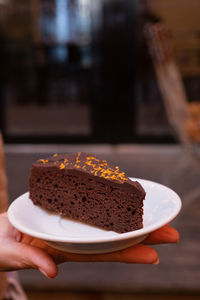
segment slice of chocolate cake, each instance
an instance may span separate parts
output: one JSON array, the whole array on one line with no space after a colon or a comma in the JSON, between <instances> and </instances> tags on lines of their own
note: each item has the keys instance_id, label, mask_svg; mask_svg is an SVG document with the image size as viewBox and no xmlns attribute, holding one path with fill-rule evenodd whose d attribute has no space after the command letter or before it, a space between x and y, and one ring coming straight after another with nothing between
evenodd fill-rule
<instances>
[{"instance_id":1,"label":"slice of chocolate cake","mask_svg":"<svg viewBox=\"0 0 200 300\"><path fill-rule=\"evenodd\" d=\"M102 160L89 154L79 152L78 154L55 154L51 157L46 159L41 159L32 165L29 184L30 188L30 198L35 204L64 216L83 222L97 226L101 228L122 233L142 228L143 224L143 201L145 197L145 191L139 183L131 180L125 176L124 172L120 171L118 166L113 166L105 160Z\"/></svg>"}]
</instances>

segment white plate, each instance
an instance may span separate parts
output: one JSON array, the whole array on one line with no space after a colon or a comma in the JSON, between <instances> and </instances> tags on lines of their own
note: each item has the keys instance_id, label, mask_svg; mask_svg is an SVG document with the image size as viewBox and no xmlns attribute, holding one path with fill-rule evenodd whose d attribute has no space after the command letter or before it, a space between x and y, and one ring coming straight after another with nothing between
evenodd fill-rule
<instances>
[{"instance_id":1,"label":"white plate","mask_svg":"<svg viewBox=\"0 0 200 300\"><path fill-rule=\"evenodd\" d=\"M161 227L174 219L181 209L181 201L178 195L172 190L165 186L151 181L134 178L129 179L140 181L146 192L146 198L144 202L144 228L134 231L120 234L112 231L107 231L88 225L52 214L51 214L37 206L35 206L29 198L29 194L28 192L22 195L11 204L8 210L8 218L12 225L22 232L34 237L45 240L51 246L58 249L75 253L103 253L110 252L126 248L138 243L145 239L151 232Z\"/></svg>"}]
</instances>

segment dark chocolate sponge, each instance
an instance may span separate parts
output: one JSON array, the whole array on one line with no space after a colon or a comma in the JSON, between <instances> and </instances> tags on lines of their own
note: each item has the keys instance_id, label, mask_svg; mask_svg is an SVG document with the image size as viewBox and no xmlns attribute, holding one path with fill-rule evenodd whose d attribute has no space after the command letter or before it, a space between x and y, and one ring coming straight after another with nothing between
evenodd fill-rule
<instances>
[{"instance_id":1,"label":"dark chocolate sponge","mask_svg":"<svg viewBox=\"0 0 200 300\"><path fill-rule=\"evenodd\" d=\"M113 166L106 161L93 156L89 154L79 152L78 154L55 154L51 157L46 159L41 159L32 165L29 183L30 189L30 197L34 204L62 215L73 219L100 227L104 229L110 230L122 233L142 228L143 224L142 218L143 214L143 201L145 197L145 191L138 182L134 182L127 178L124 173L120 171L118 166Z\"/></svg>"}]
</instances>

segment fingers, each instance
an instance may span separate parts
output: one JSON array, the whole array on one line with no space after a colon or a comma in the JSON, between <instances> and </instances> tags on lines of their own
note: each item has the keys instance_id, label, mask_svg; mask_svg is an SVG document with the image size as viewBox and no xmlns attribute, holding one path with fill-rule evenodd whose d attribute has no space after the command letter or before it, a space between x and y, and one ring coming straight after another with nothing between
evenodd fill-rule
<instances>
[{"instance_id":1,"label":"fingers","mask_svg":"<svg viewBox=\"0 0 200 300\"><path fill-rule=\"evenodd\" d=\"M32 268L40 270L44 275L50 278L52 278L56 276L58 271L55 263L51 257L51 256L41 249L22 243L13 242L8 245L7 246L5 250L6 250L6 255L2 257L7 257L7 260L1 262L1 266L5 265L5 271L12 270L25 269Z\"/></svg>"},{"instance_id":2,"label":"fingers","mask_svg":"<svg viewBox=\"0 0 200 300\"><path fill-rule=\"evenodd\" d=\"M65 254L65 260L71 261L82 262L121 262L126 263L157 264L158 262L158 256L157 252L153 249L147 246L139 244L140 245L133 246L126 249L110 253L100 254L86 254L82 255L78 254L68 253Z\"/></svg>"},{"instance_id":3,"label":"fingers","mask_svg":"<svg viewBox=\"0 0 200 300\"><path fill-rule=\"evenodd\" d=\"M33 268L38 269L46 276L51 278L56 276L58 271L55 263L51 256L42 249L20 241L24 240L24 235L12 226L8 221L6 214L1 214L0 223L1 230L0 231L0 271L4 271L15 270L26 268ZM27 236L27 239L34 239ZM31 240L28 241L30 244Z\"/></svg>"},{"instance_id":4,"label":"fingers","mask_svg":"<svg viewBox=\"0 0 200 300\"><path fill-rule=\"evenodd\" d=\"M24 266L22 267L27 268L31 268L39 269L42 273L48 277L52 278L56 276L58 271L55 263L51 257L46 252L39 248L28 245L21 243L19 245L19 253L18 251L19 257L22 252L24 256L23 262Z\"/></svg>"},{"instance_id":5,"label":"fingers","mask_svg":"<svg viewBox=\"0 0 200 300\"><path fill-rule=\"evenodd\" d=\"M46 276L50 278L52 278L56 276L58 272L57 266L51 256L49 255L43 250L39 248L28 245L22 244L23 243L19 244L22 246L25 259L24 262L25 266L29 267L28 268L32 267L38 269Z\"/></svg>"},{"instance_id":6,"label":"fingers","mask_svg":"<svg viewBox=\"0 0 200 300\"><path fill-rule=\"evenodd\" d=\"M143 242L143 244L149 244L154 245L152 244L170 243L177 243L179 240L179 234L177 230L169 226L171 225L167 224L161 228L151 233Z\"/></svg>"}]
</instances>

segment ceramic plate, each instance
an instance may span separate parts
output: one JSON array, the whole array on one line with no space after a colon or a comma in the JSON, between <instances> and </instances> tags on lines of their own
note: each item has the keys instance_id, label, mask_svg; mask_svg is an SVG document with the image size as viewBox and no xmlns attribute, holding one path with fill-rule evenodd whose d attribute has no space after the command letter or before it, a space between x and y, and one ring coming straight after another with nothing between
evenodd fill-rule
<instances>
[{"instance_id":1,"label":"ceramic plate","mask_svg":"<svg viewBox=\"0 0 200 300\"><path fill-rule=\"evenodd\" d=\"M181 209L181 201L178 195L171 189L158 183L146 180L135 178L130 178L130 179L139 181L146 191L146 197L144 204L143 228L138 230L120 234L112 231L103 230L93 226L88 225L49 213L39 207L35 206L29 198L29 194L28 192L22 195L12 202L8 210L8 217L13 226L17 228L18 230L31 236L45 240L50 245L61 250L76 253L103 253L115 251L129 247L142 241L153 231L161 227L174 219Z\"/></svg>"}]
</instances>

